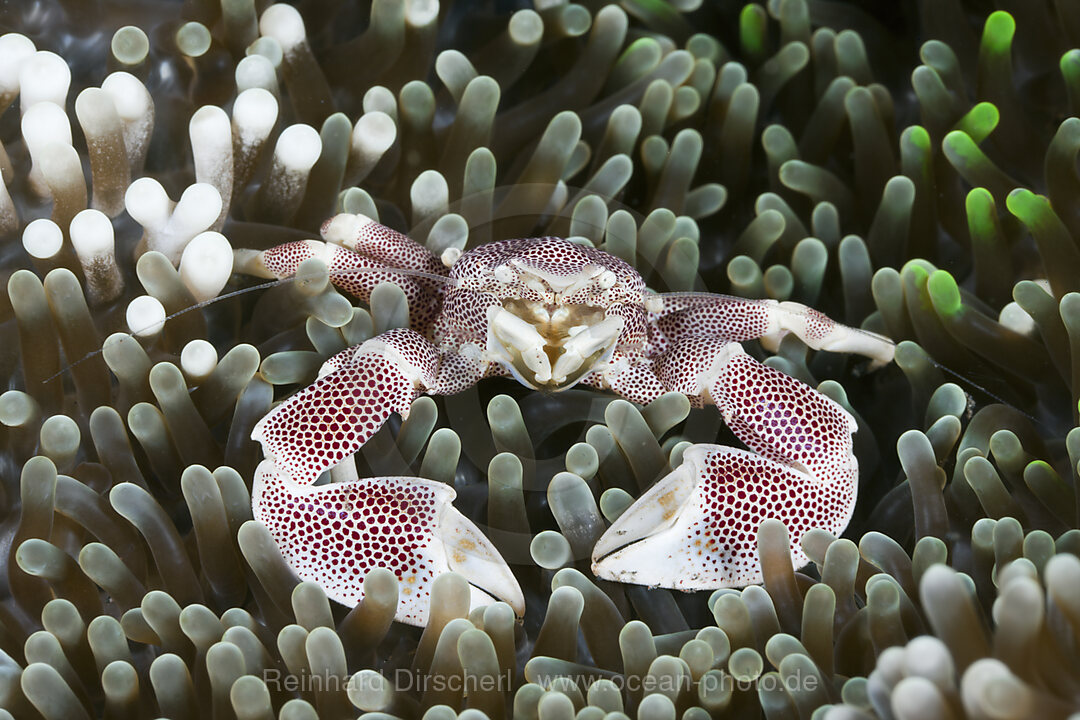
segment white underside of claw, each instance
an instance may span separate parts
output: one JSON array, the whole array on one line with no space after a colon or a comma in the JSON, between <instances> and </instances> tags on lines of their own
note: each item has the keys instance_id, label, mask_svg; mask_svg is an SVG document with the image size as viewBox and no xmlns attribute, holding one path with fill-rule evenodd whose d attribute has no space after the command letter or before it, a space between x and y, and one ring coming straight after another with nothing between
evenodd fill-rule
<instances>
[{"instance_id":1,"label":"white underside of claw","mask_svg":"<svg viewBox=\"0 0 1080 720\"><path fill-rule=\"evenodd\" d=\"M438 547L444 554L448 569L465 577L472 588L472 607L488 605L500 600L510 605L520 617L524 612L524 599L515 577L505 561L491 542L474 523L447 501L437 522L436 537L442 542Z\"/></svg>"},{"instance_id":2,"label":"white underside of claw","mask_svg":"<svg viewBox=\"0 0 1080 720\"><path fill-rule=\"evenodd\" d=\"M853 459L848 473L830 483L823 483L805 473L746 450L703 443L686 449L683 463L639 497L607 530L594 547L592 570L597 577L614 581L689 590L740 587L763 580L757 550L757 531L765 519L778 519L787 525L791 538L790 554L795 568L809 562L799 543L802 534L814 526L839 535L849 520L855 501L856 464Z\"/></svg>"},{"instance_id":3,"label":"white underside of claw","mask_svg":"<svg viewBox=\"0 0 1080 720\"><path fill-rule=\"evenodd\" d=\"M681 560L685 554L686 528L700 513L694 506L694 497L700 478L700 468L693 463L692 448L686 451L692 456L646 491L611 525L594 546L592 570L597 577L627 583L695 589L700 586L698 575Z\"/></svg>"},{"instance_id":4,"label":"white underside of claw","mask_svg":"<svg viewBox=\"0 0 1080 720\"><path fill-rule=\"evenodd\" d=\"M675 525L695 490L699 479L691 462L685 462L650 488L612 524L594 546L593 559L605 558L623 547L663 532Z\"/></svg>"}]
</instances>

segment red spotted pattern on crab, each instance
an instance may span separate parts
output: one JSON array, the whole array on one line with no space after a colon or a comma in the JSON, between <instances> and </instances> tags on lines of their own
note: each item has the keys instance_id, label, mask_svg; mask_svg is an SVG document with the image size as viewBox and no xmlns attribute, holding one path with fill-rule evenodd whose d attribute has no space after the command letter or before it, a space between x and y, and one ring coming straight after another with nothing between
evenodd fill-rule
<instances>
[{"instance_id":1,"label":"red spotted pattern on crab","mask_svg":"<svg viewBox=\"0 0 1080 720\"><path fill-rule=\"evenodd\" d=\"M283 476L271 460L265 460L258 468L253 500L254 517L269 528L293 570L302 578L317 580L329 597L351 606L362 600L364 577L374 568L387 568L399 578L399 621L416 625L426 624L432 582L437 574L453 569L476 579L471 588L473 605L486 605L496 600L485 588L517 584L494 548L477 528L451 505L456 491L443 483L411 477L379 477L321 486L302 486Z\"/></svg>"},{"instance_id":2,"label":"red spotted pattern on crab","mask_svg":"<svg viewBox=\"0 0 1080 720\"><path fill-rule=\"evenodd\" d=\"M409 591L401 595L397 619L419 625L427 623L427 590L434 575L451 570L461 573L473 587L473 607L503 599L522 614L524 601L513 573L481 531L452 507L453 489L420 478L372 478L319 487L312 484L320 475L357 451L394 412L406 418L411 403L420 395L456 394L486 377L507 374L528 387L559 391L581 383L645 404L670 391L684 392L695 406L715 404L731 429L751 450L703 444L687 448L681 465L646 491L612 525L593 548L593 573L605 579L689 590L741 586L761 581L755 538L762 521L773 517L787 524L794 566L808 562L799 541L811 527L840 533L851 518L859 473L850 438L858 427L850 414L819 392L747 356L739 342L756 338L769 345L791 332L813 349L864 354L878 367L892 360L894 346L886 338L840 325L804 305L697 293L654 295L631 265L598 249L551 237L492 242L463 253L448 249L440 258L410 239L363 216L341 214L323 225L324 243L312 239L260 252L237 251L237 268L266 277L289 277L308 257L324 260L334 284L366 301L377 283L388 279L402 286L410 305L410 328L389 331L329 359L316 382L276 407L253 430L267 457L257 472L253 497L256 517L266 524L288 563L300 577L318 582L333 599L352 605L362 597L363 577L371 567L390 567ZM301 528L295 513L302 502L311 525ZM340 508L349 503L354 508L343 523Z\"/></svg>"},{"instance_id":3,"label":"red spotted pattern on crab","mask_svg":"<svg viewBox=\"0 0 1080 720\"><path fill-rule=\"evenodd\" d=\"M417 486L410 478L383 478L336 484L320 488L310 487L304 492L290 491L284 479L275 474L264 477L254 502L259 512L258 520L296 538L296 547L303 552L292 552L292 565L300 575L318 575L328 594L357 602L362 596L362 582L368 571L377 567L387 568L404 581L403 591L427 598L434 575L433 563L417 557L431 541L429 529L433 522L441 488Z\"/></svg>"}]
</instances>

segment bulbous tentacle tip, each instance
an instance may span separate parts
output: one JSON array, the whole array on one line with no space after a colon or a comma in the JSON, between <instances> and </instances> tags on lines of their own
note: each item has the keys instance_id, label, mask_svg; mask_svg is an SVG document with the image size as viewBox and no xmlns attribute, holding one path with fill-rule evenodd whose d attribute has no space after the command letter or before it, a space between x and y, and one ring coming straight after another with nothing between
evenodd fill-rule
<instances>
[{"instance_id":1,"label":"bulbous tentacle tip","mask_svg":"<svg viewBox=\"0 0 1080 720\"><path fill-rule=\"evenodd\" d=\"M304 486L291 481L272 460L264 460L257 469L252 493L254 517L266 526L289 566L301 579L317 583L331 599L352 607L363 600L365 576L376 567L392 571L399 581L397 621L418 626L426 626L430 611L432 582L441 574L455 571L469 582L471 609L504 601L520 616L524 611L524 596L509 567L480 530L451 505L456 491L441 482L412 477L380 477L322 486Z\"/></svg>"}]
</instances>

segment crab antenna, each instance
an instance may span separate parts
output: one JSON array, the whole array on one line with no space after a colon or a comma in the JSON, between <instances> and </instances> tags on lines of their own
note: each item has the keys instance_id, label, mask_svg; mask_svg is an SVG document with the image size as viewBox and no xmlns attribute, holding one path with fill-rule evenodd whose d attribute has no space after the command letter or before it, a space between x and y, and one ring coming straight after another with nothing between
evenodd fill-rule
<instances>
[{"instance_id":1,"label":"crab antenna","mask_svg":"<svg viewBox=\"0 0 1080 720\"><path fill-rule=\"evenodd\" d=\"M932 365L954 379L975 389L998 403L1010 407L1034 424L1049 427L1047 423L1038 419L1031 414L1023 410L994 392L976 382L971 378L951 369L927 355L927 361ZM968 394L969 409L974 401Z\"/></svg>"},{"instance_id":2,"label":"crab antenna","mask_svg":"<svg viewBox=\"0 0 1080 720\"><path fill-rule=\"evenodd\" d=\"M185 314L250 292L268 289L297 279L295 275L285 278L276 279L232 291L191 305L166 316L163 320L159 319L144 328L133 329L124 335L132 337L148 331L167 321ZM413 269L357 267L345 270L350 273L381 272L391 271L406 275L420 277L451 286L459 286L460 282L446 277ZM103 349L99 348L70 363L60 370L42 381L42 384L47 384L82 363L101 354Z\"/></svg>"},{"instance_id":3,"label":"crab antenna","mask_svg":"<svg viewBox=\"0 0 1080 720\"><path fill-rule=\"evenodd\" d=\"M142 334L162 325L169 320L178 317L187 313L248 292L270 288L293 280L293 277L282 279L278 279L233 291L204 301L198 302L188 307L167 315L162 319L158 319L144 327L134 329L122 335L129 338ZM101 354L104 350L99 348L70 363L52 375L42 380L42 384L46 384L54 380L70 370L88 360Z\"/></svg>"}]
</instances>

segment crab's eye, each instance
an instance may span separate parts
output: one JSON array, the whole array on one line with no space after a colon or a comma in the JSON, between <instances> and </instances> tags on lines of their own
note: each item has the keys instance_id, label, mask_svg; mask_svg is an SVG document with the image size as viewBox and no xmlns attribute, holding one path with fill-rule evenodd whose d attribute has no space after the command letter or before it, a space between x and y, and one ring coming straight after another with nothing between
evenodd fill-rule
<instances>
[{"instance_id":1,"label":"crab's eye","mask_svg":"<svg viewBox=\"0 0 1080 720\"><path fill-rule=\"evenodd\" d=\"M606 290L612 287L616 284L617 279L614 273L610 270L606 270L599 276L598 281L599 286L602 290Z\"/></svg>"}]
</instances>

